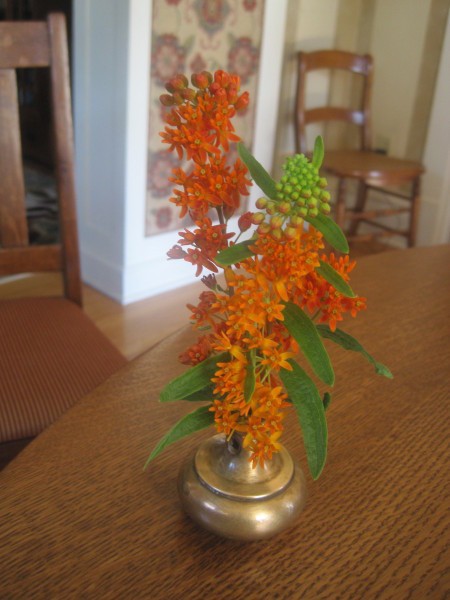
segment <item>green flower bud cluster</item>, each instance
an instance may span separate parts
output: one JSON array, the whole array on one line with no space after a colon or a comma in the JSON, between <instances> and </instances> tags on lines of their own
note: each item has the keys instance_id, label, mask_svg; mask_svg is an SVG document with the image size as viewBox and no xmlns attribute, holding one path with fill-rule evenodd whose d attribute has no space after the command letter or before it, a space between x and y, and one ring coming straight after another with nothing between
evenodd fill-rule
<instances>
[{"instance_id":1,"label":"green flower bud cluster","mask_svg":"<svg viewBox=\"0 0 450 600\"><path fill-rule=\"evenodd\" d=\"M288 202L291 206L291 213L296 214L301 217L315 217L321 212L325 214L329 213L331 209L329 204L330 196L329 192L325 189L327 185L327 180L319 175L317 167L312 164L303 154L299 154L292 157L288 157L283 166L284 174L280 181L276 186L278 203L282 204Z\"/></svg>"},{"instance_id":2,"label":"green flower bud cluster","mask_svg":"<svg viewBox=\"0 0 450 600\"><path fill-rule=\"evenodd\" d=\"M260 233L271 233L277 240L281 234L288 238L295 237L297 228L302 227L304 219L308 217L316 217L319 213L328 214L331 209L329 204L330 194L326 189L327 180L319 175L317 167L309 161L305 155L300 154L287 158L283 166L284 174L276 185L276 199L260 198L256 203L257 208L266 212L255 213L253 222L259 225L258 229Z\"/></svg>"}]
</instances>

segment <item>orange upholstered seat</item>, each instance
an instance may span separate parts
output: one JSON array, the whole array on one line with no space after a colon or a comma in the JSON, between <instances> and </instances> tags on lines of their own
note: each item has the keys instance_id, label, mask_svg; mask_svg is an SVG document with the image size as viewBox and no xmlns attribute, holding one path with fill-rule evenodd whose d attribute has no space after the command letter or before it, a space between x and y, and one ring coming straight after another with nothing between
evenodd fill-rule
<instances>
[{"instance_id":1,"label":"orange upholstered seat","mask_svg":"<svg viewBox=\"0 0 450 600\"><path fill-rule=\"evenodd\" d=\"M128 361L124 358L75 304L63 298L26 298L0 301L0 442L34 437L54 421L78 400L92 390Z\"/></svg>"}]
</instances>

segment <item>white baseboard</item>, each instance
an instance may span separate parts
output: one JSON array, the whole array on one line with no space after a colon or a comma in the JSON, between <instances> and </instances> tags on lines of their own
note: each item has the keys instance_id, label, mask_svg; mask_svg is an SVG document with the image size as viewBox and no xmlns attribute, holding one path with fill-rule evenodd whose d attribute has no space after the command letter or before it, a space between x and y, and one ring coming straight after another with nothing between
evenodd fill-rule
<instances>
[{"instance_id":1,"label":"white baseboard","mask_svg":"<svg viewBox=\"0 0 450 600\"><path fill-rule=\"evenodd\" d=\"M122 297L123 293L123 269L85 250L81 249L80 253L82 278L83 282L91 286L117 301L123 303Z\"/></svg>"}]
</instances>

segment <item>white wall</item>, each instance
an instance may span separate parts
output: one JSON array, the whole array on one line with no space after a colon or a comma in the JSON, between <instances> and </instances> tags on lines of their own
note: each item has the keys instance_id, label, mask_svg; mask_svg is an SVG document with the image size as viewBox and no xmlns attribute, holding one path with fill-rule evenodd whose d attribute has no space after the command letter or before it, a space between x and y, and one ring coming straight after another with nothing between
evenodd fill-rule
<instances>
[{"instance_id":1,"label":"white wall","mask_svg":"<svg viewBox=\"0 0 450 600\"><path fill-rule=\"evenodd\" d=\"M73 58L73 93L76 157L76 170L78 218L82 271L84 280L119 300L123 293L123 265L125 236L124 227L125 143L126 138L125 121L127 98L128 2L121 0L78 0L74 3L73 36L75 40Z\"/></svg>"},{"instance_id":2,"label":"white wall","mask_svg":"<svg viewBox=\"0 0 450 600\"><path fill-rule=\"evenodd\" d=\"M418 235L419 244L433 244L450 243L450 121L449 117L450 97L450 15L447 20L446 34L442 51L438 77L429 127L424 157L424 162L427 170L423 178L423 216L420 223Z\"/></svg>"},{"instance_id":3,"label":"white wall","mask_svg":"<svg viewBox=\"0 0 450 600\"><path fill-rule=\"evenodd\" d=\"M376 0L370 51L375 61L372 107L374 138L375 146L382 145L393 156L405 156L409 132L417 90L431 0Z\"/></svg>"},{"instance_id":4,"label":"white wall","mask_svg":"<svg viewBox=\"0 0 450 600\"><path fill-rule=\"evenodd\" d=\"M176 231L146 238L144 234L148 113L147 107L149 83L151 0L78 0L74 4L74 57L75 123L80 236L83 280L123 303L154 295L192 282L194 276L192 266L182 261L167 261L166 252L179 239ZM287 0L266 0L258 97L258 107L255 122L255 155L266 167L271 169L277 118ZM253 199L259 195L255 189Z\"/></svg>"}]
</instances>

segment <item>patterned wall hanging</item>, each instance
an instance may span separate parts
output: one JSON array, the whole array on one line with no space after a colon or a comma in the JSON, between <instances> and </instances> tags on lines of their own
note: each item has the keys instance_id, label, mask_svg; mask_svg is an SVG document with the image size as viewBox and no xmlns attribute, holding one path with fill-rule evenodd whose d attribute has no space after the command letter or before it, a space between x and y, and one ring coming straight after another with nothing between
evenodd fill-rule
<instances>
[{"instance_id":1,"label":"patterned wall hanging","mask_svg":"<svg viewBox=\"0 0 450 600\"><path fill-rule=\"evenodd\" d=\"M146 236L152 235L180 228L179 211L169 200L171 189L168 179L173 168L179 165L179 161L165 150L158 134L163 128L162 113L164 109L159 102L159 95L165 92L164 85L167 80L181 72L187 75L204 70L224 69L237 74L241 77L241 91L249 91L252 99L249 109L236 119L236 132L250 148L252 144L253 129L264 5L264 0L153 0L151 64L150 83L148 152L146 216Z\"/></svg>"}]
</instances>

